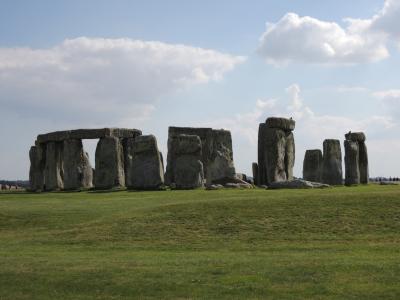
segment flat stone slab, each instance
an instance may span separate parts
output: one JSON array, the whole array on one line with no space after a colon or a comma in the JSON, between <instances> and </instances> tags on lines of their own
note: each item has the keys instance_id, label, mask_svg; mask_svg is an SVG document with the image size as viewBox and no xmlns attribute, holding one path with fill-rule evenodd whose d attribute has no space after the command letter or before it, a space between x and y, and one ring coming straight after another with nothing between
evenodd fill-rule
<instances>
[{"instance_id":1,"label":"flat stone slab","mask_svg":"<svg viewBox=\"0 0 400 300\"><path fill-rule=\"evenodd\" d=\"M100 129L82 129L62 131L51 132L46 134L42 134L37 136L37 143L45 143L53 141L55 142L59 142L70 139L98 139L110 136L120 138L130 138L139 136L143 133L138 129L116 128L102 128Z\"/></svg>"},{"instance_id":2,"label":"flat stone slab","mask_svg":"<svg viewBox=\"0 0 400 300\"><path fill-rule=\"evenodd\" d=\"M345 135L346 140L357 142L365 142L366 138L365 134L362 132L350 132L346 134Z\"/></svg>"},{"instance_id":3,"label":"flat stone slab","mask_svg":"<svg viewBox=\"0 0 400 300\"><path fill-rule=\"evenodd\" d=\"M267 118L266 122L265 122L267 127L270 128L283 129L281 130L288 131L293 131L295 128L295 121L292 119L283 118L275 117L269 117L271 118Z\"/></svg>"},{"instance_id":4,"label":"flat stone slab","mask_svg":"<svg viewBox=\"0 0 400 300\"><path fill-rule=\"evenodd\" d=\"M325 188L330 187L330 185L303 180L299 179L294 179L296 180L288 181L274 182L269 185L268 188L271 189L304 189L321 188Z\"/></svg>"}]
</instances>

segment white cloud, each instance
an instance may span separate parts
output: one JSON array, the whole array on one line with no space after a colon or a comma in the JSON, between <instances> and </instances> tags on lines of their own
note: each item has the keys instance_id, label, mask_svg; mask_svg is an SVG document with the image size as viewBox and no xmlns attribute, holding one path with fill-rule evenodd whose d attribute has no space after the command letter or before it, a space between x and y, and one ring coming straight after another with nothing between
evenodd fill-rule
<instances>
[{"instance_id":1,"label":"white cloud","mask_svg":"<svg viewBox=\"0 0 400 300\"><path fill-rule=\"evenodd\" d=\"M293 62L323 64L348 64L378 61L387 57L388 52L381 38L377 35L364 35L362 31L356 32L354 25L351 29L343 28L338 24L334 22L326 22L307 16L301 17L294 13L288 13L275 24L267 23L267 28L261 37L258 52L268 63L276 65L284 65Z\"/></svg>"},{"instance_id":2,"label":"white cloud","mask_svg":"<svg viewBox=\"0 0 400 300\"><path fill-rule=\"evenodd\" d=\"M141 119L149 115L160 97L169 93L198 84L221 80L226 72L230 71L238 64L243 62L246 58L222 53L216 51L188 46L126 39L80 38L66 40L61 44L49 49L11 48L0 48L0 104L3 111L16 112L25 117L39 118L60 121L64 120L81 125L100 123L104 126L125 119Z\"/></svg>"},{"instance_id":3,"label":"white cloud","mask_svg":"<svg viewBox=\"0 0 400 300\"><path fill-rule=\"evenodd\" d=\"M261 37L258 52L268 63L276 65L283 65L294 62L299 63L322 64L353 64L375 62L387 58L389 54L388 45L393 41L400 45L400 0L386 0L381 10L368 19L345 18L346 27L334 22L328 22L308 16L301 17L294 13L288 13L276 23L267 23L267 28Z\"/></svg>"}]
</instances>

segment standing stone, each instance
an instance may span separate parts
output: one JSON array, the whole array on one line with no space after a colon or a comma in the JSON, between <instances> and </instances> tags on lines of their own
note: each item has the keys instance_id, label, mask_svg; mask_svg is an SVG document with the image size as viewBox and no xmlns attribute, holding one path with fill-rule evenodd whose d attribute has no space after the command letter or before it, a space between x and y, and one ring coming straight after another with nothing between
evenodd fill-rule
<instances>
[{"instance_id":1,"label":"standing stone","mask_svg":"<svg viewBox=\"0 0 400 300\"><path fill-rule=\"evenodd\" d=\"M295 121L291 119L279 118L273 118L268 118L265 123L261 123L259 126L258 141L258 177L259 185L267 185L276 182L289 180L293 180L293 168L295 160L295 145L293 131L295 127Z\"/></svg>"},{"instance_id":2,"label":"standing stone","mask_svg":"<svg viewBox=\"0 0 400 300\"><path fill-rule=\"evenodd\" d=\"M121 142L119 138L115 137L108 136L100 139L97 145L95 156L95 163L96 165L94 181L95 188L100 189L109 189L115 187L124 187L125 183L123 149Z\"/></svg>"},{"instance_id":3,"label":"standing stone","mask_svg":"<svg viewBox=\"0 0 400 300\"><path fill-rule=\"evenodd\" d=\"M359 157L359 146L357 142L349 140L345 140L344 142L345 152L345 184L348 185L356 185L360 183Z\"/></svg>"},{"instance_id":4,"label":"standing stone","mask_svg":"<svg viewBox=\"0 0 400 300\"><path fill-rule=\"evenodd\" d=\"M286 138L285 159L285 166L286 176L289 181L293 180L293 169L295 162L295 144L293 131L288 133L286 133Z\"/></svg>"},{"instance_id":5,"label":"standing stone","mask_svg":"<svg viewBox=\"0 0 400 300\"><path fill-rule=\"evenodd\" d=\"M358 158L359 178L359 182L363 184L368 184L369 182L369 175L368 156L366 144L365 145L366 138L365 134L362 132L350 132L346 134L345 135L346 141L350 141L358 144ZM355 171L352 169L347 169L347 164L346 167L346 178L348 170L350 173Z\"/></svg>"},{"instance_id":6,"label":"standing stone","mask_svg":"<svg viewBox=\"0 0 400 300\"><path fill-rule=\"evenodd\" d=\"M254 185L258 186L259 185L258 174L259 170L258 172L258 164L255 162L253 162L252 165L252 171L253 175Z\"/></svg>"},{"instance_id":7,"label":"standing stone","mask_svg":"<svg viewBox=\"0 0 400 300\"><path fill-rule=\"evenodd\" d=\"M175 159L170 162L171 174L171 185L175 185L179 189L191 189L205 186L204 185L204 178L203 163L201 162L202 154L202 148L201 139L195 135L186 135L182 134L168 139L168 153L172 155Z\"/></svg>"},{"instance_id":8,"label":"standing stone","mask_svg":"<svg viewBox=\"0 0 400 300\"><path fill-rule=\"evenodd\" d=\"M367 147L365 143L366 142L359 142L359 158L360 178L360 183L363 184L368 184L369 182L369 173L368 156Z\"/></svg>"},{"instance_id":9,"label":"standing stone","mask_svg":"<svg viewBox=\"0 0 400 300\"><path fill-rule=\"evenodd\" d=\"M230 131L225 130L212 130L212 141L213 141L211 154L208 160L209 161L208 168L208 175L210 178L211 182L220 180L222 179L235 178L236 173L235 168L233 161L232 140Z\"/></svg>"},{"instance_id":10,"label":"standing stone","mask_svg":"<svg viewBox=\"0 0 400 300\"><path fill-rule=\"evenodd\" d=\"M213 182L224 181L228 181L235 178L236 171L235 170L233 158L232 143L231 133L226 130L215 130L211 128L172 127L169 127L168 136L168 141L172 141L177 136L182 134L191 135L195 135L199 137L201 141L202 153L201 160L206 178L207 184L212 184ZM172 165L175 158L173 153L168 152L167 159L165 182L169 184L173 182L172 175Z\"/></svg>"},{"instance_id":11,"label":"standing stone","mask_svg":"<svg viewBox=\"0 0 400 300\"><path fill-rule=\"evenodd\" d=\"M92 187L93 175L93 171L89 161L88 154L84 152L82 141L78 139L69 139L64 141L63 150L63 158L64 180L64 190L87 189Z\"/></svg>"},{"instance_id":12,"label":"standing stone","mask_svg":"<svg viewBox=\"0 0 400 300\"><path fill-rule=\"evenodd\" d=\"M128 139L126 144L127 160L125 161L126 173L126 184L128 188L139 189L157 189L164 184L164 179L162 158L158 149L156 138L152 135L140 136Z\"/></svg>"},{"instance_id":13,"label":"standing stone","mask_svg":"<svg viewBox=\"0 0 400 300\"><path fill-rule=\"evenodd\" d=\"M45 190L50 191L63 189L63 164L62 160L63 152L63 142L48 142L46 146L46 153L45 176Z\"/></svg>"},{"instance_id":14,"label":"standing stone","mask_svg":"<svg viewBox=\"0 0 400 300\"><path fill-rule=\"evenodd\" d=\"M318 149L314 149L316 150L306 150L306 151L303 164L303 179L307 181L316 182L321 182L321 175L323 160L322 151Z\"/></svg>"},{"instance_id":15,"label":"standing stone","mask_svg":"<svg viewBox=\"0 0 400 300\"><path fill-rule=\"evenodd\" d=\"M39 144L31 147L29 152L30 162L31 163L30 168L29 174L30 188L31 191L40 191L44 189L44 183L45 177L44 179L45 159L45 146Z\"/></svg>"},{"instance_id":16,"label":"standing stone","mask_svg":"<svg viewBox=\"0 0 400 300\"><path fill-rule=\"evenodd\" d=\"M340 142L340 140L328 139L323 142L323 159L322 178L322 182L326 184L333 185L343 185L342 164L342 156Z\"/></svg>"}]
</instances>

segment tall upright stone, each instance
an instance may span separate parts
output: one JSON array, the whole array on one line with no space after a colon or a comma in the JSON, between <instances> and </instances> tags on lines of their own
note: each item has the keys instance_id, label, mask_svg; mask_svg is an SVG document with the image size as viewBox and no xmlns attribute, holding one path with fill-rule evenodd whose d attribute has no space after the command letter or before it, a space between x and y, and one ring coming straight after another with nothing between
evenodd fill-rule
<instances>
[{"instance_id":1,"label":"tall upright stone","mask_svg":"<svg viewBox=\"0 0 400 300\"><path fill-rule=\"evenodd\" d=\"M234 178L236 173L234 164L232 146L232 140L230 131L224 130L212 130L212 151L210 156L208 160L208 175L210 178L211 182L222 179Z\"/></svg>"},{"instance_id":2,"label":"tall upright stone","mask_svg":"<svg viewBox=\"0 0 400 300\"><path fill-rule=\"evenodd\" d=\"M273 117L266 120L266 122L259 125L258 140L258 176L259 184L264 185L268 185L274 182L284 181L293 179L293 168L295 160L295 145L293 131L295 127L295 121L291 119Z\"/></svg>"},{"instance_id":3,"label":"tall upright stone","mask_svg":"<svg viewBox=\"0 0 400 300\"><path fill-rule=\"evenodd\" d=\"M346 176L350 178L356 173L360 174L359 175L359 180L353 183L350 180L348 184L357 184L357 182L364 184L369 184L369 175L368 156L366 144L365 145L366 137L363 132L350 132L345 135L345 145L354 144L358 144L353 146L358 148L357 153L358 158L357 159L357 167L355 161L351 164L345 164ZM346 174L349 173L349 175Z\"/></svg>"},{"instance_id":4,"label":"tall upright stone","mask_svg":"<svg viewBox=\"0 0 400 300\"><path fill-rule=\"evenodd\" d=\"M127 157L125 161L126 177L126 184L128 188L145 190L158 189L164 184L164 173L162 159L158 148L156 139L154 135L148 135L146 136L139 136L135 138L128 138L126 145L126 149Z\"/></svg>"},{"instance_id":5,"label":"tall upright stone","mask_svg":"<svg viewBox=\"0 0 400 300\"><path fill-rule=\"evenodd\" d=\"M179 189L191 189L205 186L204 185L204 173L202 160L202 145L200 137L195 135L187 135L183 134L170 137L168 141L168 154L175 158L169 162L171 181L171 185Z\"/></svg>"},{"instance_id":6,"label":"tall upright stone","mask_svg":"<svg viewBox=\"0 0 400 300\"><path fill-rule=\"evenodd\" d=\"M368 184L369 182L369 171L368 156L367 147L365 143L366 142L360 142L359 145L359 158L360 178L360 183L363 184Z\"/></svg>"},{"instance_id":7,"label":"tall upright stone","mask_svg":"<svg viewBox=\"0 0 400 300\"><path fill-rule=\"evenodd\" d=\"M48 142L46 145L46 152L45 175L45 190L50 191L59 190L63 189L64 185L63 179L64 175L62 158L63 156L63 142Z\"/></svg>"},{"instance_id":8,"label":"tall upright stone","mask_svg":"<svg viewBox=\"0 0 400 300\"><path fill-rule=\"evenodd\" d=\"M45 148L42 144L38 144L31 147L29 152L30 164L29 178L30 184L30 191L40 191L44 189L44 184L45 154Z\"/></svg>"},{"instance_id":9,"label":"tall upright stone","mask_svg":"<svg viewBox=\"0 0 400 300\"><path fill-rule=\"evenodd\" d=\"M321 182L321 174L323 162L323 158L322 151L318 149L313 149L315 150L306 150L303 165L303 179L307 181L316 182Z\"/></svg>"},{"instance_id":10,"label":"tall upright stone","mask_svg":"<svg viewBox=\"0 0 400 300\"><path fill-rule=\"evenodd\" d=\"M108 136L100 139L97 145L95 156L95 162L96 166L94 180L94 184L96 189L108 189L116 187L125 187L125 182L123 148L120 139L116 137Z\"/></svg>"},{"instance_id":11,"label":"tall upright stone","mask_svg":"<svg viewBox=\"0 0 400 300\"><path fill-rule=\"evenodd\" d=\"M345 154L345 184L348 185L356 185L360 183L359 157L359 146L357 142L349 140L345 140L344 142Z\"/></svg>"},{"instance_id":12,"label":"tall upright stone","mask_svg":"<svg viewBox=\"0 0 400 300\"><path fill-rule=\"evenodd\" d=\"M64 180L64 190L87 189L93 187L93 170L90 164L88 154L84 151L82 141L79 139L68 139L63 142L63 158Z\"/></svg>"},{"instance_id":13,"label":"tall upright stone","mask_svg":"<svg viewBox=\"0 0 400 300\"><path fill-rule=\"evenodd\" d=\"M259 185L258 172L259 174L258 167L258 163L254 162L252 164L252 170L254 185Z\"/></svg>"},{"instance_id":14,"label":"tall upright stone","mask_svg":"<svg viewBox=\"0 0 400 300\"><path fill-rule=\"evenodd\" d=\"M172 140L177 136L182 134L189 135L195 135L199 137L201 141L202 152L201 159L203 166L207 184L211 184L220 180L225 180L231 178L235 178L236 173L233 159L232 142L231 133L226 130L217 130L210 128L173 127L169 127L168 136L168 141ZM171 173L173 162L175 158L173 153L168 152L165 179L167 185L174 181L172 181Z\"/></svg>"},{"instance_id":15,"label":"tall upright stone","mask_svg":"<svg viewBox=\"0 0 400 300\"><path fill-rule=\"evenodd\" d=\"M326 139L323 143L323 159L322 178L322 182L326 184L333 185L343 185L342 162L342 155L340 141L332 139Z\"/></svg>"}]
</instances>

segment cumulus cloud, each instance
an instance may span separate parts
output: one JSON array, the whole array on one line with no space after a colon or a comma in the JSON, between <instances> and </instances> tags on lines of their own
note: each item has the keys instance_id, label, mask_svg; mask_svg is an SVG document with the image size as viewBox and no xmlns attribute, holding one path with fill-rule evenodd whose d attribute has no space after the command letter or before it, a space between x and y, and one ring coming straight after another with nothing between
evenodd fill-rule
<instances>
[{"instance_id":1,"label":"cumulus cloud","mask_svg":"<svg viewBox=\"0 0 400 300\"><path fill-rule=\"evenodd\" d=\"M267 23L266 30L261 37L258 52L269 64L284 65L294 62L299 63L322 64L353 64L375 62L389 57L388 45L392 39L400 43L400 0L386 0L382 9L369 19L344 18L345 26L332 22L323 21L309 16L300 16L294 13L288 13L275 23Z\"/></svg>"},{"instance_id":2,"label":"cumulus cloud","mask_svg":"<svg viewBox=\"0 0 400 300\"><path fill-rule=\"evenodd\" d=\"M3 111L9 111L30 117L57 120L66 120L81 124L100 123L104 126L104 119L107 123L123 119L146 117L154 108L155 104L163 95L198 84L221 80L225 74L244 61L244 57L230 55L216 51L188 46L127 39L80 38L70 39L52 48L46 49L14 48L0 48L0 102Z\"/></svg>"}]
</instances>

